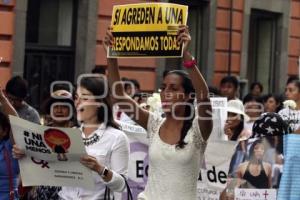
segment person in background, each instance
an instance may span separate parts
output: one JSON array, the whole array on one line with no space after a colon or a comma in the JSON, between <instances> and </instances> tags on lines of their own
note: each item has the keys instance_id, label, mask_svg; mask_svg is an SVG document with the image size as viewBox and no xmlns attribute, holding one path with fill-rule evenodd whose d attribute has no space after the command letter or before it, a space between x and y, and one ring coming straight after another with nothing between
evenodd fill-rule
<instances>
[{"instance_id":1,"label":"person in background","mask_svg":"<svg viewBox=\"0 0 300 200\"><path fill-rule=\"evenodd\" d=\"M250 137L251 135L251 131L246 129L245 128L244 126L245 122L249 120L249 116L245 113L245 110L243 105L241 101L237 100L230 100L227 105L227 110L228 116L225 125L224 129L224 133L227 135L229 140L233 141L244 140Z\"/></svg>"},{"instance_id":2,"label":"person in background","mask_svg":"<svg viewBox=\"0 0 300 200\"><path fill-rule=\"evenodd\" d=\"M4 94L0 86L0 102L2 106L0 113L0 200L18 200L19 198L18 192L19 174L19 168L17 160L14 159L12 155L12 146L14 143L13 138L11 132L10 121L9 123L8 115L12 115L17 116L17 113Z\"/></svg>"},{"instance_id":3,"label":"person in background","mask_svg":"<svg viewBox=\"0 0 300 200\"><path fill-rule=\"evenodd\" d=\"M294 108L287 107L280 110L278 114L282 117L284 121L285 121L289 124L289 128L290 128L292 132L298 130L300 127L300 81L298 80L294 80L290 82L289 82L286 87L285 94L287 100L292 100L296 103L296 107Z\"/></svg>"},{"instance_id":4,"label":"person in background","mask_svg":"<svg viewBox=\"0 0 300 200\"><path fill-rule=\"evenodd\" d=\"M143 103L147 103L147 99L149 95L150 94L144 93L137 93L132 97L134 101L135 100L139 105Z\"/></svg>"},{"instance_id":5,"label":"person in background","mask_svg":"<svg viewBox=\"0 0 300 200\"><path fill-rule=\"evenodd\" d=\"M57 90L52 93L50 98L45 101L44 106L44 112L50 117L45 122L45 126L60 127L68 128L74 126L74 122L73 118L75 109L74 104L73 98L71 93L65 90ZM58 193L61 189L61 187L37 186L32 188L30 191L28 191L25 198L32 200L45 199L50 200L54 200L59 199ZM22 159L25 155L24 151L20 149L17 145L13 145L13 156L18 159Z\"/></svg>"},{"instance_id":6,"label":"person in background","mask_svg":"<svg viewBox=\"0 0 300 200\"><path fill-rule=\"evenodd\" d=\"M261 97L263 91L263 87L261 83L259 82L255 82L251 84L250 89L250 93L253 97L257 97L257 98Z\"/></svg>"},{"instance_id":7,"label":"person in background","mask_svg":"<svg viewBox=\"0 0 300 200\"><path fill-rule=\"evenodd\" d=\"M251 135L251 131L244 128L245 121L249 120L249 116L245 113L244 108L244 107L241 101L237 100L230 100L227 105L228 118L227 118L224 129L224 133L228 136L228 140L235 141L239 141L239 142L238 146L237 146L229 167L229 173L228 173L230 177L233 177L237 167L239 163L243 162L246 157L247 149L246 150L247 143L245 140L249 138Z\"/></svg>"},{"instance_id":8,"label":"person in background","mask_svg":"<svg viewBox=\"0 0 300 200\"><path fill-rule=\"evenodd\" d=\"M132 97L133 96L137 93L139 93L140 89L140 85L138 81L135 79L129 79L124 77L123 79L122 77L122 80L124 84L124 89L127 94L128 95Z\"/></svg>"},{"instance_id":9,"label":"person in background","mask_svg":"<svg viewBox=\"0 0 300 200\"><path fill-rule=\"evenodd\" d=\"M40 119L39 114L35 109L25 102L25 99L27 95L28 91L28 85L26 80L19 76L15 76L8 81L6 85L5 92L7 97L17 112L20 118L39 124L40 124Z\"/></svg>"},{"instance_id":10,"label":"person in background","mask_svg":"<svg viewBox=\"0 0 300 200\"><path fill-rule=\"evenodd\" d=\"M260 116L264 111L264 107L261 99L257 97L251 95L247 95L244 99L243 102L245 109L245 113L249 116L249 120L245 122L245 129L252 130L252 128L254 121L260 117Z\"/></svg>"},{"instance_id":11,"label":"person in background","mask_svg":"<svg viewBox=\"0 0 300 200\"><path fill-rule=\"evenodd\" d=\"M228 101L231 100L238 99L238 92L239 84L237 78L234 76L227 76L223 78L222 79L220 83L220 93L222 97L227 97Z\"/></svg>"},{"instance_id":12,"label":"person in background","mask_svg":"<svg viewBox=\"0 0 300 200\"><path fill-rule=\"evenodd\" d=\"M283 105L281 97L277 95L273 94L269 94L264 97L264 112L273 112L278 113L283 107Z\"/></svg>"},{"instance_id":13,"label":"person in background","mask_svg":"<svg viewBox=\"0 0 300 200\"><path fill-rule=\"evenodd\" d=\"M165 114L164 118L148 111L142 108L126 94L123 87L118 86L115 91L118 96L115 101L125 103L133 107L133 119L141 126L146 129L149 137L149 166L148 181L144 191L137 196L139 200L149 199L162 200L184 199L189 200L196 199L197 189L197 178L199 174L200 164L203 158L206 146L206 142L210 135L212 129L211 112L211 107L207 85L197 66L195 61L187 49L191 39L187 26L179 26L177 41L183 45L183 61L188 73L182 70L169 71L164 78L160 93L163 110ZM108 77L110 86L120 81L120 74L117 59L111 58L107 58L108 66ZM110 27L107 31L105 39L105 50L107 51L108 46L112 47L114 39ZM196 98L197 102L197 111L195 112L194 102ZM127 109L123 105L120 109Z\"/></svg>"},{"instance_id":14,"label":"person in background","mask_svg":"<svg viewBox=\"0 0 300 200\"><path fill-rule=\"evenodd\" d=\"M45 121L45 125L47 126L60 127L74 127L78 124L76 122L75 107L74 102L72 94L68 91L63 89L59 89L59 90L54 91L48 99L44 102L44 106L43 108L45 113L49 116L47 121Z\"/></svg>"},{"instance_id":15,"label":"person in background","mask_svg":"<svg viewBox=\"0 0 300 200\"><path fill-rule=\"evenodd\" d=\"M289 76L289 77L286 83L286 85L287 85L292 82L295 81L299 81L299 77L296 75L293 75Z\"/></svg>"}]
</instances>

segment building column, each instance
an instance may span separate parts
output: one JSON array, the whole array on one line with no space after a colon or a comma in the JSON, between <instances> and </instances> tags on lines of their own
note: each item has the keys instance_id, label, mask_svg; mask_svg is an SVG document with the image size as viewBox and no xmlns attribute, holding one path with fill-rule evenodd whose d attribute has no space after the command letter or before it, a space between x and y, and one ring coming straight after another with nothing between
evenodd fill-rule
<instances>
[{"instance_id":1,"label":"building column","mask_svg":"<svg viewBox=\"0 0 300 200\"><path fill-rule=\"evenodd\" d=\"M85 73L90 73L93 68L94 68L95 64L96 42L98 14L98 0L84 0L82 1L78 1L78 17L77 21L76 40L75 64L75 78L77 78L80 74Z\"/></svg>"},{"instance_id":2,"label":"building column","mask_svg":"<svg viewBox=\"0 0 300 200\"><path fill-rule=\"evenodd\" d=\"M26 23L27 9L27 5L28 1L26 0L22 0L20 1L16 1L16 5L14 10L15 14L14 27L13 44L14 44L13 50L12 69L12 75L14 76L18 75L23 76L24 70L25 47L26 33Z\"/></svg>"}]
</instances>

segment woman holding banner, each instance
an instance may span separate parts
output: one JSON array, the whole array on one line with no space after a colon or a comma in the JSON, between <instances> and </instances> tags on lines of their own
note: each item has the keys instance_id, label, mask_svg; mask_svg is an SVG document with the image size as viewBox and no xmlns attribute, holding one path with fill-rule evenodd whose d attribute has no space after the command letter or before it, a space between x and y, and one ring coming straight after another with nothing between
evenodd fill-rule
<instances>
[{"instance_id":1,"label":"woman holding banner","mask_svg":"<svg viewBox=\"0 0 300 200\"><path fill-rule=\"evenodd\" d=\"M81 124L82 137L88 155L81 158L81 163L92 170L96 187L93 190L89 190L81 188L63 187L59 194L61 198L65 200L82 199L105 199L105 194L111 189L110 195L112 199L113 194L115 199L121 199L121 195L113 192L121 192L125 189L126 181L122 175L127 176L129 153L129 146L127 136L121 131L118 128L113 121L113 115L111 107L108 100L109 97L107 88L106 79L102 77L98 77L92 76L81 76L75 97L75 105L77 113L77 119Z\"/></svg>"},{"instance_id":2,"label":"woman holding banner","mask_svg":"<svg viewBox=\"0 0 300 200\"><path fill-rule=\"evenodd\" d=\"M50 98L46 100L43 104L44 110L48 119L44 121L46 126L56 127L60 127L69 128L74 126L74 120L71 120L73 116L75 108L73 99L72 95L69 91L62 89L58 89L52 93ZM51 186L35 186L37 187L32 187L29 191L25 193L23 199L33 199L31 200L40 199L55 200L59 198L58 193L61 189L61 187ZM16 145L14 145L13 149L13 153L14 157L20 159L25 156L25 152Z\"/></svg>"},{"instance_id":3,"label":"woman holding banner","mask_svg":"<svg viewBox=\"0 0 300 200\"><path fill-rule=\"evenodd\" d=\"M113 98L118 102L122 103L119 108L126 110L128 115L133 115L133 119L140 125L147 130L148 136L150 140L149 145L149 166L148 181L144 192L140 193L137 199L144 200L168 200L179 199L192 200L196 199L197 180L199 173L200 165L205 149L207 140L212 130L211 109L207 85L203 77L198 69L195 61L187 49L191 39L187 25L179 26L177 41L183 45L183 64L188 73L181 70L170 71L164 78L160 94L164 113L166 117L162 118L142 108L128 96L126 95L122 86L118 66L117 59L108 58L108 72L109 82L114 94ZM105 51L109 45L112 48L114 39L109 27L105 39ZM196 110L194 104L195 98L198 102ZM128 111L130 107L132 112Z\"/></svg>"},{"instance_id":4,"label":"woman holding banner","mask_svg":"<svg viewBox=\"0 0 300 200\"><path fill-rule=\"evenodd\" d=\"M12 145L14 142L12 136L10 133L11 129L8 117L9 114L17 116L16 112L3 93L0 86L0 103L1 107L0 114L0 169L0 200L14 200L18 199L18 194L19 172L19 167L17 161L12 156Z\"/></svg>"},{"instance_id":5,"label":"woman holding banner","mask_svg":"<svg viewBox=\"0 0 300 200\"><path fill-rule=\"evenodd\" d=\"M80 162L87 167L93 170L93 174L95 183L95 188L91 190L82 188L68 187L62 187L58 194L60 199L68 200L79 199L105 199L105 192L112 198L114 194L115 199L121 199L120 195L112 193L115 192L120 192L124 190L126 185L125 180L122 175L127 175L129 151L127 136L114 124L112 111L108 102L108 94L106 88L105 79L93 76L91 77L84 77L80 79L80 82L76 92L75 100L75 104L77 115L77 119L81 124L82 137L88 155L81 158ZM16 148L16 157L22 158L20 150ZM60 112L59 116L55 116L55 118L65 118ZM63 100L61 98L54 102ZM54 115L57 112L53 111ZM110 189L112 192L108 192Z\"/></svg>"}]
</instances>

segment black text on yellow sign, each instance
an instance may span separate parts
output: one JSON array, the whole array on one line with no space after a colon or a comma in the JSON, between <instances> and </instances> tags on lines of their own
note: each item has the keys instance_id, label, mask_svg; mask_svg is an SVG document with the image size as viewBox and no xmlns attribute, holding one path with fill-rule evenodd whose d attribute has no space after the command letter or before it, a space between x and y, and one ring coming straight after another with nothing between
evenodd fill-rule
<instances>
[{"instance_id":1,"label":"black text on yellow sign","mask_svg":"<svg viewBox=\"0 0 300 200\"><path fill-rule=\"evenodd\" d=\"M111 49L111 55L120 57L151 56L172 56L181 54L181 45L177 41L177 35L168 35L164 32L134 32L129 35L128 33L114 32L114 45Z\"/></svg>"},{"instance_id":2,"label":"black text on yellow sign","mask_svg":"<svg viewBox=\"0 0 300 200\"><path fill-rule=\"evenodd\" d=\"M183 13L183 9L174 7L137 7L139 8L117 9L116 8L115 14L113 20L113 25L123 25L144 24L184 24Z\"/></svg>"},{"instance_id":3,"label":"black text on yellow sign","mask_svg":"<svg viewBox=\"0 0 300 200\"><path fill-rule=\"evenodd\" d=\"M187 16L187 6L177 5L179 4L155 3L148 3L144 4L135 4L116 6L114 6L111 24L113 28L114 42L114 47L109 50L108 55L110 57L180 57L182 54L182 45L179 45L177 41L177 32L179 25L186 24Z\"/></svg>"}]
</instances>

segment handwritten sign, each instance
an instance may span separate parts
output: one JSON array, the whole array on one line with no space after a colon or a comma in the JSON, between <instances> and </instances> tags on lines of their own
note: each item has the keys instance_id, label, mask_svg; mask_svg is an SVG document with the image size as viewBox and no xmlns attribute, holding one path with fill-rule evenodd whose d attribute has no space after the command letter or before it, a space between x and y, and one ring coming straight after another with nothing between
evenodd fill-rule
<instances>
[{"instance_id":1,"label":"handwritten sign","mask_svg":"<svg viewBox=\"0 0 300 200\"><path fill-rule=\"evenodd\" d=\"M275 200L277 195L275 194L277 194L275 189L244 189L236 188L234 192L235 200Z\"/></svg>"},{"instance_id":2,"label":"handwritten sign","mask_svg":"<svg viewBox=\"0 0 300 200\"><path fill-rule=\"evenodd\" d=\"M226 109L227 107L227 98L221 97L211 97L210 100L211 100L212 108L215 109Z\"/></svg>"},{"instance_id":3,"label":"handwritten sign","mask_svg":"<svg viewBox=\"0 0 300 200\"><path fill-rule=\"evenodd\" d=\"M224 128L227 117L227 98L219 97L211 97L210 99L212 106L213 127L213 129L212 133L209 138L209 141L217 141L221 139L222 140L228 140L227 136L228 135L224 134Z\"/></svg>"}]
</instances>

